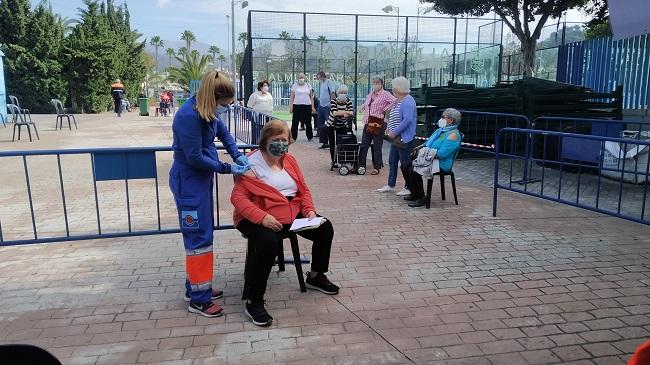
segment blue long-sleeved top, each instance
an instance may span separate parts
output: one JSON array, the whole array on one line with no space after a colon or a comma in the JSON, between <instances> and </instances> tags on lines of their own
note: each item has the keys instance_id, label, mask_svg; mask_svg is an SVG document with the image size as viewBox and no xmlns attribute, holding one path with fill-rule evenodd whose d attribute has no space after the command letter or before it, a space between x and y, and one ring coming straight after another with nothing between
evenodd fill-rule
<instances>
[{"instance_id":1,"label":"blue long-sleeved top","mask_svg":"<svg viewBox=\"0 0 650 365\"><path fill-rule=\"evenodd\" d=\"M396 129L392 132L396 134L396 135L400 135L403 142L408 143L414 139L416 130L417 118L417 114L416 103L413 97L408 94L402 101L399 110L400 122Z\"/></svg>"},{"instance_id":2,"label":"blue long-sleeved top","mask_svg":"<svg viewBox=\"0 0 650 365\"><path fill-rule=\"evenodd\" d=\"M451 169L456 152L460 146L461 142L461 135L457 128L453 130L443 133L436 137L436 132L424 143L424 146L437 150L436 157L439 161L440 170L447 171ZM449 138L452 134L456 134L456 140L450 140Z\"/></svg>"},{"instance_id":3,"label":"blue long-sleeved top","mask_svg":"<svg viewBox=\"0 0 650 365\"><path fill-rule=\"evenodd\" d=\"M233 160L241 155L234 140L227 127L220 118L207 122L201 118L196 109L196 100L193 95L179 109L175 115L172 126L173 134L173 141L172 148L174 152L174 161L199 170L212 171L222 174L230 174L232 165L219 161L216 147L214 143L215 136L221 141Z\"/></svg>"}]
</instances>

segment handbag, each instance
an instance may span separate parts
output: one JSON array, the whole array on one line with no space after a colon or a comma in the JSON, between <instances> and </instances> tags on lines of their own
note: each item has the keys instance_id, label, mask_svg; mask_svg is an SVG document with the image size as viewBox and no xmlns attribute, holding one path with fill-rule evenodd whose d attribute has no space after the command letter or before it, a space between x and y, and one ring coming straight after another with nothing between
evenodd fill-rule
<instances>
[{"instance_id":1,"label":"handbag","mask_svg":"<svg viewBox=\"0 0 650 365\"><path fill-rule=\"evenodd\" d=\"M368 122L366 128L369 133L375 136L376 136L380 135L383 129L384 123L384 119L377 117L376 117L369 115L368 118ZM372 96L368 105L368 113L370 113L370 108L372 104Z\"/></svg>"}]
</instances>

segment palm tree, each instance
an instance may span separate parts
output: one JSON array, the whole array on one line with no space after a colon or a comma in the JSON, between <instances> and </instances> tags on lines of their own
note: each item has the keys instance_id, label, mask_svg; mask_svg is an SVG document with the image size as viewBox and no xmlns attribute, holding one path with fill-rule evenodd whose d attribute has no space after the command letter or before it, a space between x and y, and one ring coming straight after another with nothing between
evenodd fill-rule
<instances>
[{"instance_id":1,"label":"palm tree","mask_svg":"<svg viewBox=\"0 0 650 365\"><path fill-rule=\"evenodd\" d=\"M316 41L319 43L320 43L320 59L322 59L323 58L324 44L328 42L325 35L319 35Z\"/></svg>"},{"instance_id":2,"label":"palm tree","mask_svg":"<svg viewBox=\"0 0 650 365\"><path fill-rule=\"evenodd\" d=\"M72 19L68 17L63 17L59 14L55 14L56 20L56 22L63 28L64 32L64 36L67 36L72 33L72 32L78 23L79 25L79 20L75 19ZM50 8L50 12L52 12L51 6Z\"/></svg>"},{"instance_id":3,"label":"palm tree","mask_svg":"<svg viewBox=\"0 0 650 365\"><path fill-rule=\"evenodd\" d=\"M189 53L187 48L185 47L180 47L177 52L177 53L180 57L180 55L185 55Z\"/></svg>"},{"instance_id":4,"label":"palm tree","mask_svg":"<svg viewBox=\"0 0 650 365\"><path fill-rule=\"evenodd\" d=\"M172 48L167 48L166 51L166 53L169 59L168 67L172 67L172 56L173 58L176 54L175 50Z\"/></svg>"},{"instance_id":5,"label":"palm tree","mask_svg":"<svg viewBox=\"0 0 650 365\"><path fill-rule=\"evenodd\" d=\"M217 54L218 56L221 52L219 47L212 45L214 46L210 46L208 52L209 53L212 55L212 60L214 63L217 59Z\"/></svg>"},{"instance_id":6,"label":"palm tree","mask_svg":"<svg viewBox=\"0 0 650 365\"><path fill-rule=\"evenodd\" d=\"M238 37L238 41L242 42L242 50L245 51L248 38L248 33L246 32L241 32Z\"/></svg>"},{"instance_id":7,"label":"palm tree","mask_svg":"<svg viewBox=\"0 0 650 365\"><path fill-rule=\"evenodd\" d=\"M196 41L196 37L195 37L194 33L188 30L186 30L182 32L181 37L180 39L186 42L186 46L187 50L191 50L191 44Z\"/></svg>"},{"instance_id":8,"label":"palm tree","mask_svg":"<svg viewBox=\"0 0 650 365\"><path fill-rule=\"evenodd\" d=\"M191 80L200 80L207 69L210 59L210 55L202 55L197 51L191 51L193 52L181 54L184 57L176 57L176 60L180 62L180 67L169 67L169 80L180 85L185 91L189 91L189 85Z\"/></svg>"},{"instance_id":9,"label":"palm tree","mask_svg":"<svg viewBox=\"0 0 650 365\"><path fill-rule=\"evenodd\" d=\"M150 45L152 45L155 49L155 56L156 74L158 71L158 53L159 47L163 47L164 43L160 36L153 36L150 41Z\"/></svg>"},{"instance_id":10,"label":"palm tree","mask_svg":"<svg viewBox=\"0 0 650 365\"><path fill-rule=\"evenodd\" d=\"M222 54L220 55L219 55L218 59L220 62L220 68L223 69L223 65L226 60L226 57Z\"/></svg>"},{"instance_id":11,"label":"palm tree","mask_svg":"<svg viewBox=\"0 0 650 365\"><path fill-rule=\"evenodd\" d=\"M287 31L283 31L278 35L279 39L284 40L288 40L292 37L291 36Z\"/></svg>"}]
</instances>

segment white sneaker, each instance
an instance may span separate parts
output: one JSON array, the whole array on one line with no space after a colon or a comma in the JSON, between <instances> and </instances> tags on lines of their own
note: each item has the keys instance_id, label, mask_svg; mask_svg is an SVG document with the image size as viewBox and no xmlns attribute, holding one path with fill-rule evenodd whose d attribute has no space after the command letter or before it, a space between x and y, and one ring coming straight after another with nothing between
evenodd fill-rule
<instances>
[{"instance_id":1,"label":"white sneaker","mask_svg":"<svg viewBox=\"0 0 650 365\"><path fill-rule=\"evenodd\" d=\"M391 187L387 185L379 189L377 189L377 192L389 192L394 191L394 187Z\"/></svg>"},{"instance_id":2,"label":"white sneaker","mask_svg":"<svg viewBox=\"0 0 650 365\"><path fill-rule=\"evenodd\" d=\"M410 189L404 188L402 190L395 194L398 196L407 196L411 195Z\"/></svg>"}]
</instances>

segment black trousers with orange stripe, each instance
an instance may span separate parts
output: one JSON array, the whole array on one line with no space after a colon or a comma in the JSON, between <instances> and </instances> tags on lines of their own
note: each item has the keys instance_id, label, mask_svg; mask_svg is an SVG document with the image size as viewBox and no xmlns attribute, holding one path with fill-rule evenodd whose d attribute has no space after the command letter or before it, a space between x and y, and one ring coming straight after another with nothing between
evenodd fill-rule
<instances>
[{"instance_id":1,"label":"black trousers with orange stripe","mask_svg":"<svg viewBox=\"0 0 650 365\"><path fill-rule=\"evenodd\" d=\"M248 251L246 262L244 290L242 300L248 299L255 303L263 300L266 289L268 278L278 254L278 248L281 243L283 235L289 231L290 225L284 225L282 232L276 232L261 225L255 224L247 220L243 220L235 227L248 238ZM331 248L334 232L332 223L328 220L316 229L298 232L300 236L313 242L312 249L311 270L315 272L324 273L329 270L329 264ZM301 214L296 218L302 218Z\"/></svg>"}]
</instances>

